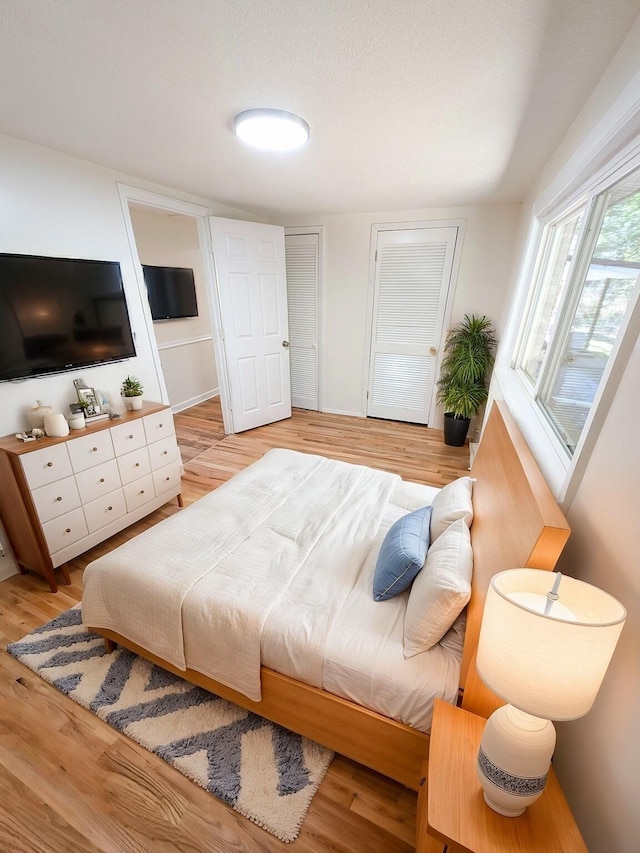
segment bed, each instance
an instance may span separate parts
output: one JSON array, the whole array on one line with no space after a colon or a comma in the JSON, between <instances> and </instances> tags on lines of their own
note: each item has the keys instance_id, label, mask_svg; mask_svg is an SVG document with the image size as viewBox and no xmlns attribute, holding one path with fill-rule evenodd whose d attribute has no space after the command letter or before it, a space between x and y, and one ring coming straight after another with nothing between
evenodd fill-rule
<instances>
[{"instance_id":1,"label":"bed","mask_svg":"<svg viewBox=\"0 0 640 853\"><path fill-rule=\"evenodd\" d=\"M473 467L472 580L469 604L433 648L402 663L403 620L408 612L410 591L383 602L373 602L370 591L372 571L385 533L398 518L424 504L438 505L440 490L403 482L393 475L290 451L275 451L200 501L90 564L85 571L83 615L86 626L103 635L108 648L117 642L192 682L341 753L416 790L428 749L430 713L436 695L486 716L500 703L482 684L475 671L475 654L485 593L491 574L506 568L527 565L552 570L570 533L566 522L505 405L494 402ZM370 654L359 639L379 630L379 649ZM373 658L373 674L360 675L368 657ZM396 681L395 670L407 670L408 681ZM420 689L434 678L433 690Z\"/></svg>"}]
</instances>

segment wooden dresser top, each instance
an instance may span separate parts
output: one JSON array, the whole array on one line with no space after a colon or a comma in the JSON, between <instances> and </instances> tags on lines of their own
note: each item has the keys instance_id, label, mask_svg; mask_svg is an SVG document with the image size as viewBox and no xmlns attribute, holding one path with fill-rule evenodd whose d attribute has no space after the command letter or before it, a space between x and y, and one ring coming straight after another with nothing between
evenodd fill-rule
<instances>
[{"instance_id":1,"label":"wooden dresser top","mask_svg":"<svg viewBox=\"0 0 640 853\"><path fill-rule=\"evenodd\" d=\"M142 409L135 411L124 411L120 418L114 419L104 418L88 424L83 428L78 430L70 430L69 436L61 437L46 437L34 441L24 442L11 435L0 438L0 450L19 456L37 449L49 447L85 435L132 421L168 408L165 404L143 401Z\"/></svg>"}]
</instances>

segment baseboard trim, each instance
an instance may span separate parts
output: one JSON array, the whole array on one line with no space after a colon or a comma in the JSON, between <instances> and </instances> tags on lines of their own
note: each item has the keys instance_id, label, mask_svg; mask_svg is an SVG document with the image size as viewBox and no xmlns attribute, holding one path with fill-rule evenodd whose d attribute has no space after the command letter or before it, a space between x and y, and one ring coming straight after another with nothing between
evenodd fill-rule
<instances>
[{"instance_id":1,"label":"baseboard trim","mask_svg":"<svg viewBox=\"0 0 640 853\"><path fill-rule=\"evenodd\" d=\"M17 569L14 564L10 563L9 565L5 566L0 566L0 582L1 582L20 573Z\"/></svg>"},{"instance_id":2,"label":"baseboard trim","mask_svg":"<svg viewBox=\"0 0 640 853\"><path fill-rule=\"evenodd\" d=\"M171 406L173 413L177 413L205 401L219 396L219 388L216 388L194 397Z\"/></svg>"}]
</instances>

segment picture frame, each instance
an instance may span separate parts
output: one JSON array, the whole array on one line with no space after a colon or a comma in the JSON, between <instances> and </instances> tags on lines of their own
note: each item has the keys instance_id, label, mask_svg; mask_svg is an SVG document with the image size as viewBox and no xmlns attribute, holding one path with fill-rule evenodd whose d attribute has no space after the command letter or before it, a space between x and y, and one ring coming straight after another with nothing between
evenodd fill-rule
<instances>
[{"instance_id":1,"label":"picture frame","mask_svg":"<svg viewBox=\"0 0 640 853\"><path fill-rule=\"evenodd\" d=\"M112 410L114 406L112 397L110 392L96 388L95 393L102 412L108 412Z\"/></svg>"},{"instance_id":2,"label":"picture frame","mask_svg":"<svg viewBox=\"0 0 640 853\"><path fill-rule=\"evenodd\" d=\"M88 419L102 414L102 407L95 389L88 387L78 387L77 390L78 399L80 403L85 403L85 417Z\"/></svg>"}]
</instances>

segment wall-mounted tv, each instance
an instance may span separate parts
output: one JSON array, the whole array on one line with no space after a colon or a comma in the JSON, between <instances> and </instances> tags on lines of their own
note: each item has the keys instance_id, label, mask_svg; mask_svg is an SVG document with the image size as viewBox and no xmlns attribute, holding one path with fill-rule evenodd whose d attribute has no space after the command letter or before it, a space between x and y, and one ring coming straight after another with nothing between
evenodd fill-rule
<instances>
[{"instance_id":1,"label":"wall-mounted tv","mask_svg":"<svg viewBox=\"0 0 640 853\"><path fill-rule=\"evenodd\" d=\"M185 268L143 265L143 272L153 321L194 317L198 316L198 310L193 269Z\"/></svg>"},{"instance_id":2,"label":"wall-mounted tv","mask_svg":"<svg viewBox=\"0 0 640 853\"><path fill-rule=\"evenodd\" d=\"M111 261L59 258L0 253L0 381L22 379L130 358L136 356L119 262Z\"/></svg>"}]
</instances>

